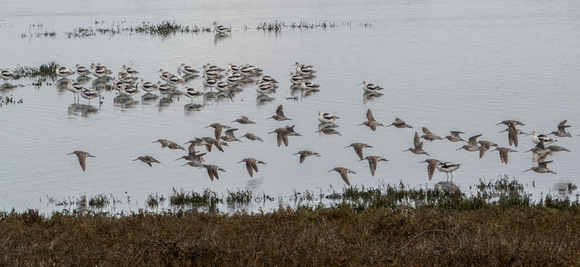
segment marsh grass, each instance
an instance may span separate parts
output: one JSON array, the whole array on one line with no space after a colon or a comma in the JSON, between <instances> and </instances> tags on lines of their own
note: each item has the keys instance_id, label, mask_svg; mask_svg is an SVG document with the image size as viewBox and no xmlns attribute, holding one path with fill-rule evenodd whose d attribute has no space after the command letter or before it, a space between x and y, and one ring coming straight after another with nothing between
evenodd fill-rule
<instances>
[{"instance_id":1,"label":"marsh grass","mask_svg":"<svg viewBox=\"0 0 580 267\"><path fill-rule=\"evenodd\" d=\"M52 80L55 80L57 76L55 71L58 64L54 61L45 64L41 64L39 67L19 66L14 70L15 76L15 80L23 77L28 78L48 78Z\"/></svg>"},{"instance_id":2,"label":"marsh grass","mask_svg":"<svg viewBox=\"0 0 580 267\"><path fill-rule=\"evenodd\" d=\"M321 192L297 192L290 198L300 204L293 208L283 207L270 212L221 214L215 207L225 199L206 188L203 193L174 189L169 198L169 205L176 208L153 212L142 211L117 214L98 211L108 203L114 204L117 200L112 196L101 195L68 199L67 204L88 209L69 212L55 212L48 216L35 210L0 212L0 265L50 265L151 266L230 265L327 266L348 265L361 266L408 265L438 266L445 265L486 265L495 266L518 265L577 265L580 254L580 206L578 200L548 196L535 203L517 181L504 177L497 180L479 183L471 188L475 192L465 193L455 190L408 188L403 184L382 186L378 188L349 187L326 195ZM248 190L229 191L225 198L228 204L274 199L263 193L255 194ZM165 201L165 196L149 195L148 206L157 207ZM325 201L331 201L331 205L320 205Z\"/></svg>"}]
</instances>

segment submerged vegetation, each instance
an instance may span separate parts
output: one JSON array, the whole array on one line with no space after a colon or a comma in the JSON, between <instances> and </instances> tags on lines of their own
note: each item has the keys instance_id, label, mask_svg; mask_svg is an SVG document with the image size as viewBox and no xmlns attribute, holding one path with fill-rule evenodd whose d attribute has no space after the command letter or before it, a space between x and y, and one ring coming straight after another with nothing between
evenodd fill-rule
<instances>
[{"instance_id":1,"label":"submerged vegetation","mask_svg":"<svg viewBox=\"0 0 580 267\"><path fill-rule=\"evenodd\" d=\"M54 61L45 64L41 64L39 67L19 66L14 70L15 75L15 79L24 78L22 77L29 78L49 78L54 80L57 76L55 71L58 64Z\"/></svg>"},{"instance_id":2,"label":"submerged vegetation","mask_svg":"<svg viewBox=\"0 0 580 267\"><path fill-rule=\"evenodd\" d=\"M293 201L307 203L291 208L282 207L271 212L221 214L190 209L167 210L159 212L140 211L135 213L116 215L100 212L56 212L46 217L35 210L0 212L0 265L285 265L483 265L576 265L580 253L580 207L577 195L575 200L548 197L536 203L523 190L523 186L514 180L501 179L493 182L480 182L469 196L456 190L426 189L407 189L402 185L379 188L349 188L327 195L308 192L294 194ZM184 206L214 206L223 201L217 194L206 189L202 194L175 189L169 199L170 205ZM266 199L265 194L254 196L250 191L228 192L225 198L228 205ZM99 208L107 202L104 194L81 202ZM150 195L147 205L157 206L164 202L165 197ZM319 204L332 199L332 205Z\"/></svg>"}]
</instances>

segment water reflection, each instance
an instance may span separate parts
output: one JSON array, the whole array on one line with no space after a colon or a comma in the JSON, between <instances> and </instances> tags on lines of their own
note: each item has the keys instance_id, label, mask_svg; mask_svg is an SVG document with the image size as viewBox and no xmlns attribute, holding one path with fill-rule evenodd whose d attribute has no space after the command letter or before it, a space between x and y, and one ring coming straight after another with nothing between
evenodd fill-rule
<instances>
[{"instance_id":1,"label":"water reflection","mask_svg":"<svg viewBox=\"0 0 580 267\"><path fill-rule=\"evenodd\" d=\"M441 182L437 182L439 183L435 184L435 188L440 190L449 192L456 191L460 190L458 186L451 181L443 181Z\"/></svg>"},{"instance_id":2,"label":"water reflection","mask_svg":"<svg viewBox=\"0 0 580 267\"><path fill-rule=\"evenodd\" d=\"M215 33L214 40L214 44L216 44L217 46L218 41L223 40L230 37L231 36L227 33L217 33L216 35Z\"/></svg>"},{"instance_id":3,"label":"water reflection","mask_svg":"<svg viewBox=\"0 0 580 267\"><path fill-rule=\"evenodd\" d=\"M111 83L113 79L111 77L107 76L103 76L103 77L98 78L92 82L92 88L96 90L102 90L111 91L112 89Z\"/></svg>"},{"instance_id":4,"label":"water reflection","mask_svg":"<svg viewBox=\"0 0 580 267\"><path fill-rule=\"evenodd\" d=\"M256 102L258 106L263 105L270 102L274 100L276 98L271 97L268 95L263 94L259 94L256 99Z\"/></svg>"},{"instance_id":5,"label":"water reflection","mask_svg":"<svg viewBox=\"0 0 580 267\"><path fill-rule=\"evenodd\" d=\"M82 85L88 83L92 78L88 76L83 75L78 77L77 76L76 83L77 83Z\"/></svg>"},{"instance_id":6,"label":"water reflection","mask_svg":"<svg viewBox=\"0 0 580 267\"><path fill-rule=\"evenodd\" d=\"M366 92L364 93L363 94L363 103L365 103L366 105L367 102L380 97L384 95L382 93L378 93Z\"/></svg>"},{"instance_id":7,"label":"water reflection","mask_svg":"<svg viewBox=\"0 0 580 267\"><path fill-rule=\"evenodd\" d=\"M159 103L158 104L160 112L163 108L169 107L173 102L174 101L170 98L164 96L159 99Z\"/></svg>"},{"instance_id":8,"label":"water reflection","mask_svg":"<svg viewBox=\"0 0 580 267\"><path fill-rule=\"evenodd\" d=\"M141 96L141 101L142 99L143 104L152 104L157 102L157 99L159 99L159 96L155 94L151 93L147 93Z\"/></svg>"},{"instance_id":9,"label":"water reflection","mask_svg":"<svg viewBox=\"0 0 580 267\"><path fill-rule=\"evenodd\" d=\"M202 106L203 107L205 106L203 104L199 104L192 103L184 105L184 111L186 115L190 115L190 113L201 110Z\"/></svg>"},{"instance_id":10,"label":"water reflection","mask_svg":"<svg viewBox=\"0 0 580 267\"><path fill-rule=\"evenodd\" d=\"M123 95L119 95L113 99L113 101L116 106L120 106L122 108L133 108L140 103L138 102L140 101L136 101L130 96Z\"/></svg>"},{"instance_id":11,"label":"water reflection","mask_svg":"<svg viewBox=\"0 0 580 267\"><path fill-rule=\"evenodd\" d=\"M71 104L68 108L68 115L75 116L81 116L86 117L90 114L96 113L100 110L99 109L90 105L74 103L75 104Z\"/></svg>"}]
</instances>

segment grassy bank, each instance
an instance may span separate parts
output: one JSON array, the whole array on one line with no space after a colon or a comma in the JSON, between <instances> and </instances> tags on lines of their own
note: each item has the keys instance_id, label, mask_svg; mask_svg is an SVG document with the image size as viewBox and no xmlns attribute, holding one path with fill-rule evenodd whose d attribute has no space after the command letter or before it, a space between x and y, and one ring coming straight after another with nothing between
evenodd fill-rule
<instances>
[{"instance_id":1,"label":"grassy bank","mask_svg":"<svg viewBox=\"0 0 580 267\"><path fill-rule=\"evenodd\" d=\"M152 266L167 265L355 265L493 265L576 265L580 255L580 205L577 200L555 199L548 195L540 201L533 202L516 180L501 179L496 181L473 186L474 191L470 196L455 190L427 189L407 189L402 185L377 188L347 188L329 195L302 194L304 204L267 213L248 214L244 212L224 214L209 208L199 209L200 206L211 206L220 201L244 203L252 199L252 192L231 192L223 200L209 190L203 193L176 191L168 198L173 208L155 213L143 211L127 214L104 213L89 209L94 205L101 208L108 203L102 196L80 211L43 215L34 210L0 213L0 266L25 265L93 265L117 266L122 265ZM328 205L315 204L323 199L335 201ZM576 186L569 185L571 192Z\"/></svg>"}]
</instances>

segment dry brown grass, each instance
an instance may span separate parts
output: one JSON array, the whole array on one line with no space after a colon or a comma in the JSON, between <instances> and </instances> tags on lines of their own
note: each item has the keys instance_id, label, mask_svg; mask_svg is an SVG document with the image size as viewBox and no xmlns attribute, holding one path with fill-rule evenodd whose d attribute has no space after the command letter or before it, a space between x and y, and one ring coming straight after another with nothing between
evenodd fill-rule
<instances>
[{"instance_id":1,"label":"dry brown grass","mask_svg":"<svg viewBox=\"0 0 580 267\"><path fill-rule=\"evenodd\" d=\"M106 215L71 215L53 214L49 219L33 211L5 214L0 217L0 265L12 266L17 265L119 266L200 265L277 265L281 266L298 265L435 265L576 265L580 256L580 217L578 208L574 207L561 211L543 207L516 207L508 209L487 208L469 211L452 211L436 208L387 210L383 209L370 209L357 213L347 206L335 208L313 210L309 209L281 210L271 213L247 215L240 214L231 216L200 213L151 214L143 213L115 217Z\"/></svg>"}]
</instances>

